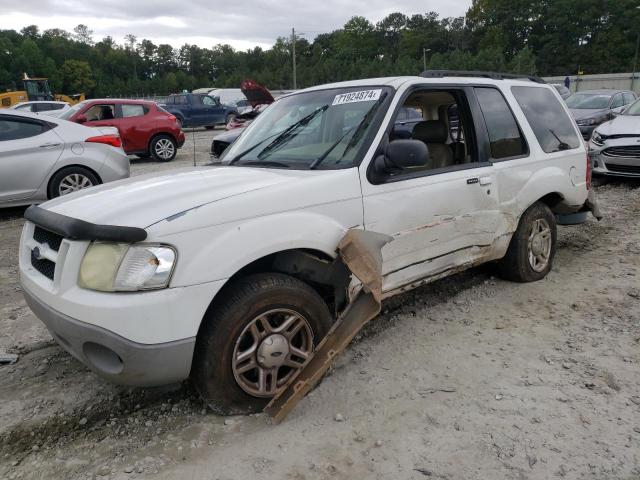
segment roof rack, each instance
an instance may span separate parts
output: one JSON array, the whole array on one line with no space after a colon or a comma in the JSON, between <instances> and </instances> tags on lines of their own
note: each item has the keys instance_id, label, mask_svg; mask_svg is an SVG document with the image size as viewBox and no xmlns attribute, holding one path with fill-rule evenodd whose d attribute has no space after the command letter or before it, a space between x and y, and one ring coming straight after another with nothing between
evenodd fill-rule
<instances>
[{"instance_id":1,"label":"roof rack","mask_svg":"<svg viewBox=\"0 0 640 480\"><path fill-rule=\"evenodd\" d=\"M541 78L536 76L526 75L521 75L495 72L477 71L438 70L426 70L420 74L421 77L428 78L459 77L474 77L489 78L495 80L515 79L528 80L537 83L547 83Z\"/></svg>"}]
</instances>

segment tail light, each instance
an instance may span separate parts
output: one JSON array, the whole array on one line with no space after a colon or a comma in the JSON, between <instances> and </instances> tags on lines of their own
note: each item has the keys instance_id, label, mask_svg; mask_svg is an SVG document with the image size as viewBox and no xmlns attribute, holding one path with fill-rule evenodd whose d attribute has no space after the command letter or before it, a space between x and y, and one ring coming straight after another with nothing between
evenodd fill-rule
<instances>
[{"instance_id":1,"label":"tail light","mask_svg":"<svg viewBox=\"0 0 640 480\"><path fill-rule=\"evenodd\" d=\"M589 190L591 186L591 179L592 175L591 168L591 158L589 154L590 153L587 153L586 160L586 186L587 190Z\"/></svg>"},{"instance_id":2,"label":"tail light","mask_svg":"<svg viewBox=\"0 0 640 480\"><path fill-rule=\"evenodd\" d=\"M94 143L99 143L109 145L118 148L122 147L122 142L120 136L116 135L102 135L98 136L91 137L86 139L85 142Z\"/></svg>"},{"instance_id":3,"label":"tail light","mask_svg":"<svg viewBox=\"0 0 640 480\"><path fill-rule=\"evenodd\" d=\"M177 117L173 116L175 115L169 114L168 115L168 119L172 121L177 121Z\"/></svg>"}]
</instances>

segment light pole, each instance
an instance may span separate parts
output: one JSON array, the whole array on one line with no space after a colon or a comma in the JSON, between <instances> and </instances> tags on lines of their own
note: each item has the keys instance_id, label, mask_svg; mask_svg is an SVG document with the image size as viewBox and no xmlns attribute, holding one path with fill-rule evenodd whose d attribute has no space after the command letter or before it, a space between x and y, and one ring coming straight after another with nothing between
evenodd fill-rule
<instances>
[{"instance_id":1,"label":"light pole","mask_svg":"<svg viewBox=\"0 0 640 480\"><path fill-rule=\"evenodd\" d=\"M426 57L426 53L432 50L429 48L430 49L423 48L423 68L425 72L427 70Z\"/></svg>"},{"instance_id":2,"label":"light pole","mask_svg":"<svg viewBox=\"0 0 640 480\"><path fill-rule=\"evenodd\" d=\"M640 44L640 33L638 33L637 36L636 42L636 46L634 60L633 71L631 81L631 90L634 91L635 75L637 68L638 56ZM635 6L636 10L640 9L640 6Z\"/></svg>"}]
</instances>

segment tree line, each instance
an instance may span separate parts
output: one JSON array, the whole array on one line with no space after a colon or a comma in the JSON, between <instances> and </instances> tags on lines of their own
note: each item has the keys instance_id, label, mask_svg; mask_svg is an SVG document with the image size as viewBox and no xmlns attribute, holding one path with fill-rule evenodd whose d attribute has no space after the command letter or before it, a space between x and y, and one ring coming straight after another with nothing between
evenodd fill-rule
<instances>
[{"instance_id":1,"label":"tree line","mask_svg":"<svg viewBox=\"0 0 640 480\"><path fill-rule=\"evenodd\" d=\"M273 89L292 88L292 44L295 40L298 87L358 78L418 74L425 65L430 69L486 70L539 75L568 75L578 73L613 73L634 70L636 44L640 30L640 11L636 0L475 0L464 17L441 17L435 12L408 16L402 13L392 13L376 24L361 16L352 17L341 29L319 35L313 39L280 37L269 50L257 47L243 51L236 50L229 45L218 45L208 48L186 44L178 48L127 35L124 44L118 44L110 36L96 42L89 27L79 24L72 33L57 28L41 31L34 24L20 30L0 30L0 89L18 88L23 74L48 77L54 92L70 94L84 92L93 97L136 94L164 94L203 87L238 87L243 78L251 78Z\"/></svg>"}]
</instances>

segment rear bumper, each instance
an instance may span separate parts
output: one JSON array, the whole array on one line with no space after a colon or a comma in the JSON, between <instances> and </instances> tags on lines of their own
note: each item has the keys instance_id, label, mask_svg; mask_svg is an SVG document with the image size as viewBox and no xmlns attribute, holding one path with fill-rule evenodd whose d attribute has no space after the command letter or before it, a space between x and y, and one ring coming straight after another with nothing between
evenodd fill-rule
<instances>
[{"instance_id":1,"label":"rear bumper","mask_svg":"<svg viewBox=\"0 0 640 480\"><path fill-rule=\"evenodd\" d=\"M184 132L180 131L176 139L178 148L180 148L184 145L185 141L185 137L186 139Z\"/></svg>"},{"instance_id":2,"label":"rear bumper","mask_svg":"<svg viewBox=\"0 0 640 480\"><path fill-rule=\"evenodd\" d=\"M34 313L45 325L60 346L100 376L117 384L145 387L163 385L181 381L189 377L195 344L195 337L159 344L144 344L133 342L105 329L75 319L55 310L41 301L23 285L23 291L27 303Z\"/></svg>"},{"instance_id":3,"label":"rear bumper","mask_svg":"<svg viewBox=\"0 0 640 480\"><path fill-rule=\"evenodd\" d=\"M574 225L586 222L589 211L598 221L603 218L593 189L590 188L587 199L580 210L576 212L572 212L564 214L556 214L556 220L558 225Z\"/></svg>"}]
</instances>

